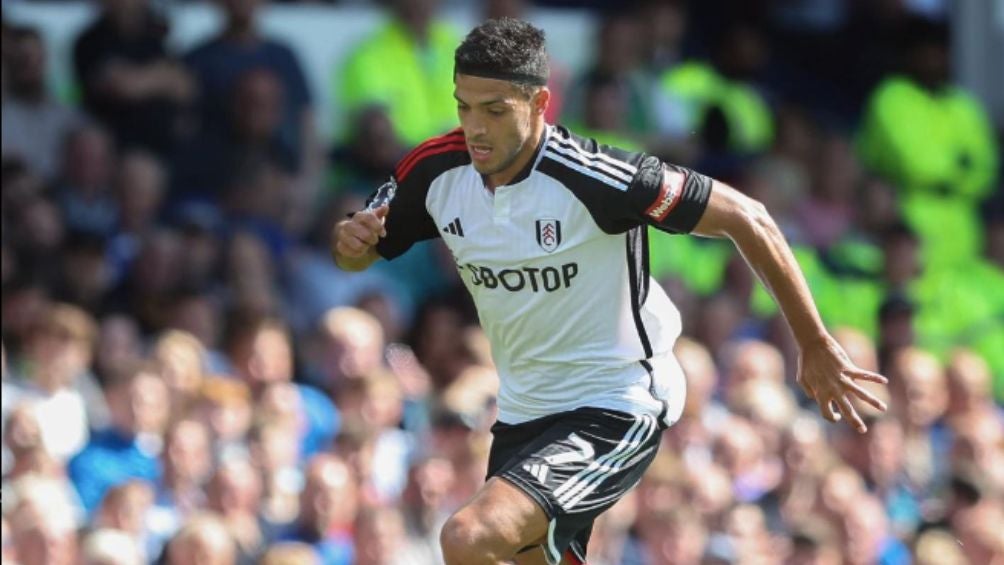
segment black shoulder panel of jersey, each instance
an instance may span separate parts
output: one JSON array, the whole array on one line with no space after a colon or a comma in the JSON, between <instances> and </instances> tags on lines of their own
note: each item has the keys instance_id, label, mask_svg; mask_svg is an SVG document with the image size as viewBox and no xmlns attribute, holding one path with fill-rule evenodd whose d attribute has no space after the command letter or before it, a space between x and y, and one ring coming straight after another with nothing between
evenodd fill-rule
<instances>
[{"instance_id":1,"label":"black shoulder panel of jersey","mask_svg":"<svg viewBox=\"0 0 1004 565\"><path fill-rule=\"evenodd\" d=\"M585 205L600 228L607 233L622 233L642 224L648 224L672 233L688 233L697 224L708 202L712 182L710 178L685 168L665 163L653 156L599 144L595 140L579 137L558 125L549 139L538 170L562 183Z\"/></svg>"},{"instance_id":2,"label":"black shoulder panel of jersey","mask_svg":"<svg viewBox=\"0 0 1004 565\"><path fill-rule=\"evenodd\" d=\"M385 222L387 236L381 239L376 246L377 252L386 259L392 259L404 253L416 242L434 238L440 235L426 208L426 197L433 181L445 171L471 163L462 131L458 128L442 136L429 139L416 147L397 164L393 180L397 186L390 191L378 189L368 201L368 205L378 204L375 199L383 198L390 206Z\"/></svg>"}]
</instances>

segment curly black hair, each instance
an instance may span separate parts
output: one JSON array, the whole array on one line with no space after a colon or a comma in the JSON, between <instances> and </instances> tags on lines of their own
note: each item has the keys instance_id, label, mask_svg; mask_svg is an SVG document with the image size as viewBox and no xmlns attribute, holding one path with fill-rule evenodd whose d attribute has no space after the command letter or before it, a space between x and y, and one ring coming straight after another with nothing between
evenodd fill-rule
<instances>
[{"instance_id":1,"label":"curly black hair","mask_svg":"<svg viewBox=\"0 0 1004 565\"><path fill-rule=\"evenodd\" d=\"M549 73L548 60L545 44L545 35L542 30L522 20L505 17L498 19L490 19L473 29L455 51L455 73L510 81L529 95L538 87L546 84Z\"/></svg>"}]
</instances>

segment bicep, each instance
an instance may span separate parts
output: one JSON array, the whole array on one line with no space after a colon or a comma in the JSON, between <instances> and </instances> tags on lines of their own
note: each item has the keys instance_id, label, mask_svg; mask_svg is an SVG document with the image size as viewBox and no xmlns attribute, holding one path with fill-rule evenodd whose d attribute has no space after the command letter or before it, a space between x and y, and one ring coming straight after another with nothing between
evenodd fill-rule
<instances>
[{"instance_id":1,"label":"bicep","mask_svg":"<svg viewBox=\"0 0 1004 565\"><path fill-rule=\"evenodd\" d=\"M766 216L766 212L763 205L726 184L713 180L710 197L704 211L692 232L696 235L708 237L733 237L742 229L750 225L753 219L761 215Z\"/></svg>"}]
</instances>

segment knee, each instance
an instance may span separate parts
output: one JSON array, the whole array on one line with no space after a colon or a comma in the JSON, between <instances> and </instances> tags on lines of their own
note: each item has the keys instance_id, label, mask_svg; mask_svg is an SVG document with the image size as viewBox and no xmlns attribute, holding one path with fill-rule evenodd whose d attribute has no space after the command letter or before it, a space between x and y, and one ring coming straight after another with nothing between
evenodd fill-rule
<instances>
[{"instance_id":1,"label":"knee","mask_svg":"<svg viewBox=\"0 0 1004 565\"><path fill-rule=\"evenodd\" d=\"M505 556L496 555L497 549L493 542L491 530L480 518L472 513L461 512L451 516L443 526L440 536L440 543L446 565L462 565L482 563L496 563Z\"/></svg>"}]
</instances>

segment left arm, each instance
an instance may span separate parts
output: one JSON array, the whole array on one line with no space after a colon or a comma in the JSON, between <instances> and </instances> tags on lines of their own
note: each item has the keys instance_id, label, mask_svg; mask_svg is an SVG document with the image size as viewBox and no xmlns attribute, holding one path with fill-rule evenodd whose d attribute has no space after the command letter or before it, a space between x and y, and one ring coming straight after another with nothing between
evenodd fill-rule
<instances>
[{"instance_id":1,"label":"left arm","mask_svg":"<svg viewBox=\"0 0 1004 565\"><path fill-rule=\"evenodd\" d=\"M712 237L727 237L732 240L746 261L777 302L799 346L798 382L806 393L817 402L824 417L835 422L846 416L859 432L865 432L867 428L849 400L850 393L880 410L885 410L885 405L855 381L867 381L885 384L887 379L879 375L856 367L836 341L829 334L822 322L804 277L783 235L763 205L722 183L715 181L705 210L693 231L697 235Z\"/></svg>"}]
</instances>

